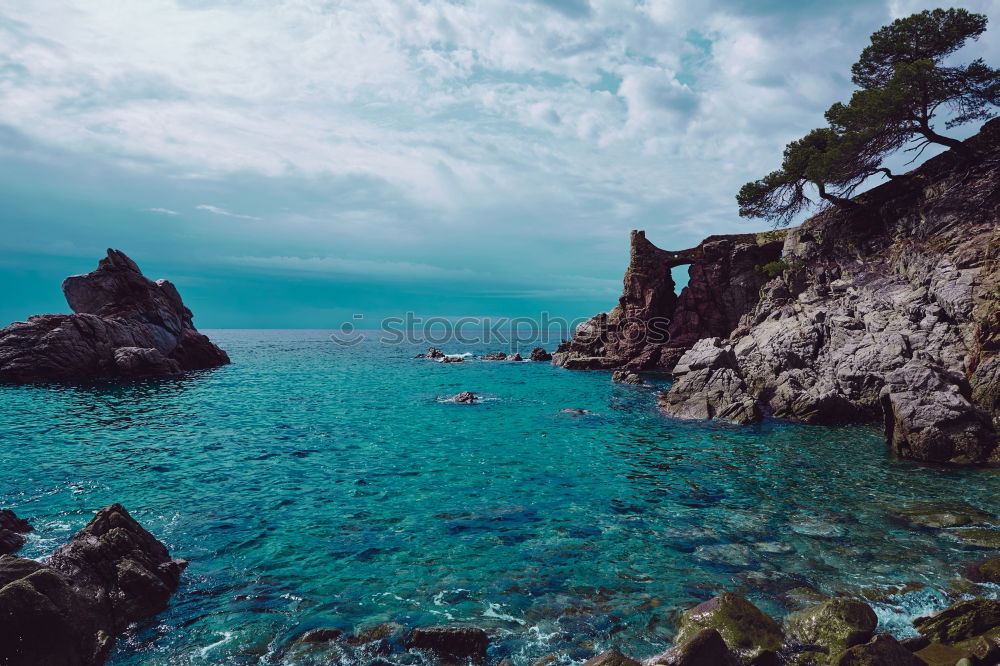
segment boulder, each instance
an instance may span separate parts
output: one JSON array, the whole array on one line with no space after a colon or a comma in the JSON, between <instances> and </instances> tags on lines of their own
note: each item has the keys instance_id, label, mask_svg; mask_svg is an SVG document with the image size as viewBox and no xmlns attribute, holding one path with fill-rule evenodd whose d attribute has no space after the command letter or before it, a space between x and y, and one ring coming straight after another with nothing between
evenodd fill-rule
<instances>
[{"instance_id":1,"label":"boulder","mask_svg":"<svg viewBox=\"0 0 1000 666\"><path fill-rule=\"evenodd\" d=\"M927 646L913 653L917 657L922 661L929 666L955 666L960 660L965 659L972 655L969 651L954 646L937 643L932 643Z\"/></svg>"},{"instance_id":2,"label":"boulder","mask_svg":"<svg viewBox=\"0 0 1000 666\"><path fill-rule=\"evenodd\" d=\"M26 322L16 322L0 331L0 381L21 382L86 380L100 378L125 378L169 375L185 371L215 367L229 363L228 356L193 327L191 312L184 305L175 287L164 279L154 282L144 277L136 264L120 251L110 249L92 273L67 278L63 284L64 295L75 315L50 314L30 317Z\"/></svg>"},{"instance_id":3,"label":"boulder","mask_svg":"<svg viewBox=\"0 0 1000 666\"><path fill-rule=\"evenodd\" d=\"M112 505L98 512L94 519L67 544L56 551L44 564L7 555L0 557L0 663L24 666L95 666L103 663L113 645L114 637L132 623L150 617L163 610L171 593L176 589L185 561L171 559L163 545L136 523L120 505Z\"/></svg>"},{"instance_id":4,"label":"boulder","mask_svg":"<svg viewBox=\"0 0 1000 666\"><path fill-rule=\"evenodd\" d=\"M962 374L926 361L912 360L887 375L886 384L880 394L887 440L895 452L901 456L929 462L963 464L983 462L1000 462L1000 453L990 417L971 401L971 389Z\"/></svg>"},{"instance_id":5,"label":"boulder","mask_svg":"<svg viewBox=\"0 0 1000 666\"><path fill-rule=\"evenodd\" d=\"M802 644L821 646L834 655L856 645L868 642L873 637L878 621L876 614L867 604L856 600L841 598L834 598L790 614L785 620L786 634Z\"/></svg>"},{"instance_id":6,"label":"boulder","mask_svg":"<svg viewBox=\"0 0 1000 666\"><path fill-rule=\"evenodd\" d=\"M675 642L680 644L692 638L703 629L714 629L719 633L726 644L744 663L757 665L772 664L777 662L777 653L781 649L784 637L781 627L772 619L743 597L732 593L725 593L698 605L682 614L680 626Z\"/></svg>"},{"instance_id":7,"label":"boulder","mask_svg":"<svg viewBox=\"0 0 1000 666\"><path fill-rule=\"evenodd\" d=\"M659 396L658 403L662 411L672 417L684 419L716 419L738 424L745 424L760 420L761 414L754 399L747 391L747 387L741 375L731 346L723 344L717 337L702 340L682 355L673 372L675 380L669 391Z\"/></svg>"},{"instance_id":8,"label":"boulder","mask_svg":"<svg viewBox=\"0 0 1000 666\"><path fill-rule=\"evenodd\" d=\"M625 370L617 370L612 373L612 381L616 383L622 383L636 385L643 385L643 378L638 374L634 372Z\"/></svg>"},{"instance_id":9,"label":"boulder","mask_svg":"<svg viewBox=\"0 0 1000 666\"><path fill-rule=\"evenodd\" d=\"M465 391L467 392L462 392L454 396L453 398L454 402L470 404L475 402L479 399L474 393Z\"/></svg>"},{"instance_id":10,"label":"boulder","mask_svg":"<svg viewBox=\"0 0 1000 666\"><path fill-rule=\"evenodd\" d=\"M550 361L552 360L552 356L548 351L541 347L535 347L531 352L530 356L530 360L538 362Z\"/></svg>"},{"instance_id":11,"label":"boulder","mask_svg":"<svg viewBox=\"0 0 1000 666\"><path fill-rule=\"evenodd\" d=\"M728 647L718 631L706 628L699 631L685 641L665 652L644 662L644 666L701 666L710 664L714 666L739 666L740 662Z\"/></svg>"},{"instance_id":12,"label":"boulder","mask_svg":"<svg viewBox=\"0 0 1000 666\"><path fill-rule=\"evenodd\" d=\"M894 638L887 634L881 634L869 642L855 646L838 655L832 656L830 660L831 666L927 666L924 662L904 647Z\"/></svg>"},{"instance_id":13,"label":"boulder","mask_svg":"<svg viewBox=\"0 0 1000 666\"><path fill-rule=\"evenodd\" d=\"M968 578L974 582L985 583L1000 584L1000 557L995 557L972 566L968 569Z\"/></svg>"},{"instance_id":14,"label":"boulder","mask_svg":"<svg viewBox=\"0 0 1000 666\"><path fill-rule=\"evenodd\" d=\"M0 555L15 553L25 542L25 537L21 536L33 530L28 522L17 517L11 510L0 510Z\"/></svg>"},{"instance_id":15,"label":"boulder","mask_svg":"<svg viewBox=\"0 0 1000 666\"><path fill-rule=\"evenodd\" d=\"M919 633L933 642L949 644L973 638L1000 626L1000 601L989 599L973 599L960 602L932 616L918 618L912 623Z\"/></svg>"},{"instance_id":16,"label":"boulder","mask_svg":"<svg viewBox=\"0 0 1000 666\"><path fill-rule=\"evenodd\" d=\"M486 659L488 643L488 638L485 632L481 629L469 627L431 627L414 629L406 639L406 647L430 651L442 659L460 662L467 661L482 663Z\"/></svg>"},{"instance_id":17,"label":"boulder","mask_svg":"<svg viewBox=\"0 0 1000 666\"><path fill-rule=\"evenodd\" d=\"M583 666L640 666L640 662L615 650L608 650L584 662Z\"/></svg>"}]
</instances>

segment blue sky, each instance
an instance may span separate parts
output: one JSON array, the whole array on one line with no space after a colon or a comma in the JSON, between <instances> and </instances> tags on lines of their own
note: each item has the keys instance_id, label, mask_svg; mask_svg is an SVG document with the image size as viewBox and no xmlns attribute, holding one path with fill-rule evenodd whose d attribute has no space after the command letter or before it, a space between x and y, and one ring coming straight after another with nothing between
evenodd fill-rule
<instances>
[{"instance_id":1,"label":"blue sky","mask_svg":"<svg viewBox=\"0 0 1000 666\"><path fill-rule=\"evenodd\" d=\"M893 18L936 5L918 2L671 0L336 0L143 0L45 0L0 6L0 268L2 324L39 312L67 311L58 286L64 276L91 270L107 246L123 249L152 277L175 281L201 327L333 327L356 312L370 320L407 311L437 315L524 316L546 311L572 318L611 308L617 298L627 257L628 230L641 227L662 248L690 247L707 235L765 229L738 218L733 196L740 185L776 167L784 143L821 124L824 109L850 95L849 68L873 31ZM959 55L1000 63L1000 24ZM998 2L975 0L961 5L1000 20Z\"/></svg>"}]
</instances>

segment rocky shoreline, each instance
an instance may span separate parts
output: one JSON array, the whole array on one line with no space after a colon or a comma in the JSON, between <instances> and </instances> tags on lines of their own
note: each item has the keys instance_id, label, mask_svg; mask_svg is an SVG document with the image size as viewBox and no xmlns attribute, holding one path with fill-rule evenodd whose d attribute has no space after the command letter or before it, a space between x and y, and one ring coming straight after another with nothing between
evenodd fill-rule
<instances>
[{"instance_id":1,"label":"rocky shoreline","mask_svg":"<svg viewBox=\"0 0 1000 666\"><path fill-rule=\"evenodd\" d=\"M150 281L134 262L119 250L108 249L106 257L100 260L97 269L87 274L67 277L62 286L64 295L74 314L48 314L33 316L24 322L16 322L0 331L0 381L20 383L44 381L81 381L109 378L137 378L177 375L187 371L219 367L230 362L227 354L194 328L192 312L184 305L176 288L167 280Z\"/></svg>"},{"instance_id":2,"label":"rocky shoreline","mask_svg":"<svg viewBox=\"0 0 1000 666\"><path fill-rule=\"evenodd\" d=\"M619 304L610 312L594 316L554 353L554 364L571 369L593 368L670 371L676 380L658 402L665 413L676 418L721 420L743 425L767 417L818 424L884 421L887 443L902 457L935 464L1000 464L1000 220L1000 119L994 119L964 143L973 157L968 162L947 151L905 175L858 196L854 208L828 210L789 230L706 238L698 247L674 253L654 247L640 230L632 232L631 258ZM690 283L676 296L670 268L689 264Z\"/></svg>"}]
</instances>

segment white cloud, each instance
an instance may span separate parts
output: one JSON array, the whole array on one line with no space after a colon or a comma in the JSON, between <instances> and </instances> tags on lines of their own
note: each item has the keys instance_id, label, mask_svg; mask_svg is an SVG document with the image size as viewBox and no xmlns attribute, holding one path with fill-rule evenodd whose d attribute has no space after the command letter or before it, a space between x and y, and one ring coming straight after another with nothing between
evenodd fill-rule
<instances>
[{"instance_id":1,"label":"white cloud","mask_svg":"<svg viewBox=\"0 0 1000 666\"><path fill-rule=\"evenodd\" d=\"M241 219L262 221L262 218L254 216L242 214L234 213L222 208L212 205L202 204L194 207L198 210L205 211L217 215Z\"/></svg>"},{"instance_id":2,"label":"white cloud","mask_svg":"<svg viewBox=\"0 0 1000 666\"><path fill-rule=\"evenodd\" d=\"M153 212L163 214L165 215L176 216L180 214L178 212L170 209L159 207L155 207L146 209L147 212Z\"/></svg>"}]
</instances>

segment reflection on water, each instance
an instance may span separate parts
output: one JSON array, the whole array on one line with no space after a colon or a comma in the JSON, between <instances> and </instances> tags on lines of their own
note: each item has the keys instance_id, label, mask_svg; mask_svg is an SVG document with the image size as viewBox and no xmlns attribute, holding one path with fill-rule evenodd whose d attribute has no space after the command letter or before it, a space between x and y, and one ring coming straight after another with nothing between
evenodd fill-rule
<instances>
[{"instance_id":1,"label":"reflection on water","mask_svg":"<svg viewBox=\"0 0 1000 666\"><path fill-rule=\"evenodd\" d=\"M126 637L112 664L222 663L329 662L332 655L286 650L301 631L321 625L352 629L386 621L414 624L473 623L495 633L494 655L523 664L553 652L578 661L609 645L647 655L668 644L678 612L724 589L742 592L776 615L792 607L805 588L879 598L878 613L890 629L945 603L943 593L962 564L982 554L939 531L914 529L893 518L893 509L908 501L963 501L996 513L997 471L933 469L890 458L875 428L797 426L770 422L750 427L668 421L657 413L652 388L610 384L608 373L566 371L541 363L472 362L450 365L412 359L418 348L367 343L351 348L336 347L319 331L221 331L212 334L232 355L235 365L182 378L117 385L2 387L0 501L32 519L37 528L24 553L38 558L65 540L100 506L119 501L191 565L170 610ZM473 406L439 401L464 389L494 398ZM592 414L562 414L564 408L588 409Z\"/></svg>"}]
</instances>

